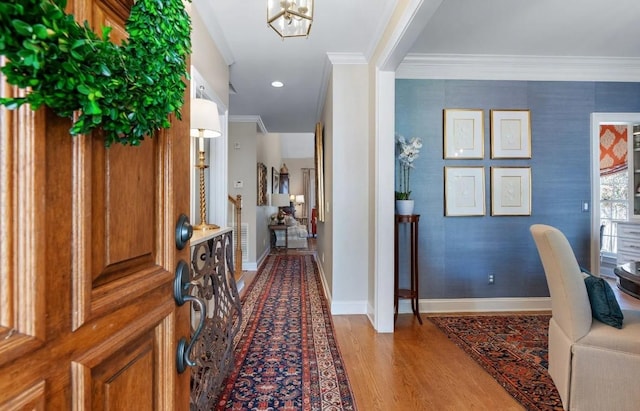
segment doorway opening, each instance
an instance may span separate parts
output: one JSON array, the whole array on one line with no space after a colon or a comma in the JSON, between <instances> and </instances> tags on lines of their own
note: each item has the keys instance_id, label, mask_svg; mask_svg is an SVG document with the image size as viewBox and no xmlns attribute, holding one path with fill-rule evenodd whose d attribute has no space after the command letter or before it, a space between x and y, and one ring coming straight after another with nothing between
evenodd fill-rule
<instances>
[{"instance_id":1,"label":"doorway opening","mask_svg":"<svg viewBox=\"0 0 640 411\"><path fill-rule=\"evenodd\" d=\"M634 170L628 166L633 163L633 124L640 124L640 113L593 113L592 118L592 126L591 139L592 144L591 179L592 204L591 227L591 271L606 276L614 276L613 271L618 261L618 223L630 221L635 213L633 209L634 205L631 200L635 198L635 187L633 182ZM640 165L635 165L634 169L640 169Z\"/></svg>"}]
</instances>

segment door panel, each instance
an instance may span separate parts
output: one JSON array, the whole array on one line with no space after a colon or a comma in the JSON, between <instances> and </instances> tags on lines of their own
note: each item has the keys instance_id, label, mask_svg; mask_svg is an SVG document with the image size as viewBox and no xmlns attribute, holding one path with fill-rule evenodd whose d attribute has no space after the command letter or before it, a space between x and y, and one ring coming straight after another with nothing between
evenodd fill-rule
<instances>
[{"instance_id":1,"label":"door panel","mask_svg":"<svg viewBox=\"0 0 640 411\"><path fill-rule=\"evenodd\" d=\"M134 207L138 204L144 204L148 201L156 202L155 196L158 185L157 176L153 174L157 168L155 140L149 141L135 148L116 145L106 150L96 139L92 147L92 157L99 157L99 167L93 167L92 186L96 195L91 197L92 230L102 234L90 239L91 243L100 238L105 238L106 242L101 249L94 248L92 274L94 287L110 282L125 275L134 267L155 265L155 254L154 229L157 225L155 220L158 216L143 207ZM122 184L123 181L132 181L136 184Z\"/></svg>"},{"instance_id":2,"label":"door panel","mask_svg":"<svg viewBox=\"0 0 640 411\"><path fill-rule=\"evenodd\" d=\"M189 260L188 248L177 250L174 237L176 221L181 213L188 213L189 181L188 98L183 122L171 117L172 128L158 132L138 147L104 146L101 132L75 137L69 135L71 120L60 118L44 107L36 112L25 106L16 111L0 110L0 289L0 409L75 410L95 409L142 410L187 410L189 401L189 371L178 375L175 364L176 344L180 336L189 336L189 306L177 308L173 298L173 272L179 259ZM78 21L88 20L93 28L108 24L113 27L112 40L118 42L125 38L124 22L132 2L115 0L101 1L77 0L68 4ZM20 91L5 85L2 80L1 96L16 96Z\"/></svg>"},{"instance_id":3,"label":"door panel","mask_svg":"<svg viewBox=\"0 0 640 411\"><path fill-rule=\"evenodd\" d=\"M45 385L44 381L39 381L34 385L17 394L15 397L10 399L4 403L2 409L13 410L34 410L38 411L45 410Z\"/></svg>"}]
</instances>

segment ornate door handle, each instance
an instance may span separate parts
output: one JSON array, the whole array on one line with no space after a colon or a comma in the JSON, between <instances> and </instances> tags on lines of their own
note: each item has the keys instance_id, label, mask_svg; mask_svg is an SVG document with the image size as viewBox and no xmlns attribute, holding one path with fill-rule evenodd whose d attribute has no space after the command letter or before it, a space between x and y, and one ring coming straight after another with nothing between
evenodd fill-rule
<instances>
[{"instance_id":1,"label":"ornate door handle","mask_svg":"<svg viewBox=\"0 0 640 411\"><path fill-rule=\"evenodd\" d=\"M176 224L175 233L175 240L177 249L181 250L185 247L187 243L191 238L193 234L193 229L188 217L185 214L181 214Z\"/></svg>"},{"instance_id":2,"label":"ornate door handle","mask_svg":"<svg viewBox=\"0 0 640 411\"><path fill-rule=\"evenodd\" d=\"M178 343L176 357L176 365L178 373L183 373L187 366L195 366L196 362L190 359L191 351L203 328L206 315L206 306L205 301L197 297L189 295L190 281L189 282L190 273L189 266L184 260L180 260L176 268L176 273L174 281L174 299L177 305L181 306L186 302L190 302L198 307L196 308L200 313L200 318L198 326L192 336L191 342L187 344L187 339L182 336Z\"/></svg>"}]
</instances>

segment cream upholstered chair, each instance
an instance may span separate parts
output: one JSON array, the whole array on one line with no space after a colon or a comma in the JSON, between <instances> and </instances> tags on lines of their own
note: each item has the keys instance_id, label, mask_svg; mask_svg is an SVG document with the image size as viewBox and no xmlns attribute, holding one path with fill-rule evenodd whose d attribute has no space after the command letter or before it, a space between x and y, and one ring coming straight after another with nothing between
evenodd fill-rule
<instances>
[{"instance_id":1,"label":"cream upholstered chair","mask_svg":"<svg viewBox=\"0 0 640 411\"><path fill-rule=\"evenodd\" d=\"M565 410L609 410L640 410L640 311L622 310L624 317L622 328L618 329L592 318L592 312L584 278L568 240L558 229L547 225L535 224L530 228L543 265L552 301L552 316L549 326L549 372L559 392Z\"/></svg>"}]
</instances>

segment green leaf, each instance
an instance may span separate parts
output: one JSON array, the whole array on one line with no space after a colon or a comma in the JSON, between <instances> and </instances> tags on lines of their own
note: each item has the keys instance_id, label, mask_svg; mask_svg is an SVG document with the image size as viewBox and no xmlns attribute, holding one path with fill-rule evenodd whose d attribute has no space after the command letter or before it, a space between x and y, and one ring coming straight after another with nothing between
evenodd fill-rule
<instances>
[{"instance_id":1,"label":"green leaf","mask_svg":"<svg viewBox=\"0 0 640 411\"><path fill-rule=\"evenodd\" d=\"M109 35L111 34L111 30L114 28L110 26L102 26L102 41L109 41Z\"/></svg>"},{"instance_id":2,"label":"green leaf","mask_svg":"<svg viewBox=\"0 0 640 411\"><path fill-rule=\"evenodd\" d=\"M24 41L23 42L23 47L28 50L30 50L36 52L42 52L42 48L38 45L38 43L32 40L26 40Z\"/></svg>"},{"instance_id":3,"label":"green leaf","mask_svg":"<svg viewBox=\"0 0 640 411\"><path fill-rule=\"evenodd\" d=\"M49 31L44 25L40 24L37 24L33 26L33 30L35 34L38 38L42 40L46 40L48 37L54 33L53 31Z\"/></svg>"},{"instance_id":4,"label":"green leaf","mask_svg":"<svg viewBox=\"0 0 640 411\"><path fill-rule=\"evenodd\" d=\"M73 58L80 61L83 60L83 55L79 53L73 49L69 51L71 52L70 53Z\"/></svg>"},{"instance_id":5,"label":"green leaf","mask_svg":"<svg viewBox=\"0 0 640 411\"><path fill-rule=\"evenodd\" d=\"M89 115L94 115L101 114L102 112L99 105L94 101L89 101L89 104L85 107L85 111L84 112Z\"/></svg>"},{"instance_id":6,"label":"green leaf","mask_svg":"<svg viewBox=\"0 0 640 411\"><path fill-rule=\"evenodd\" d=\"M89 95L91 91L91 89L84 84L81 84L77 86L77 90L82 94L85 95Z\"/></svg>"},{"instance_id":7,"label":"green leaf","mask_svg":"<svg viewBox=\"0 0 640 411\"><path fill-rule=\"evenodd\" d=\"M15 19L10 22L18 34L25 36L30 36L32 33L32 27L27 23L21 20Z\"/></svg>"}]
</instances>

